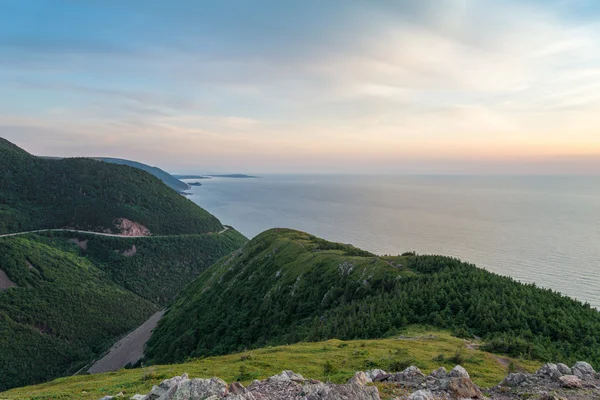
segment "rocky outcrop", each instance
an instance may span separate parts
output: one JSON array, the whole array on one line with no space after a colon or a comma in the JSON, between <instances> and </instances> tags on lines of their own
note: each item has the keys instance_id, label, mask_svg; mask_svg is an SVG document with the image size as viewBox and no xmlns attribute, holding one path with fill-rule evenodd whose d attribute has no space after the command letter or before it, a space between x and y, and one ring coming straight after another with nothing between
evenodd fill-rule
<instances>
[{"instance_id":1,"label":"rocky outcrop","mask_svg":"<svg viewBox=\"0 0 600 400\"><path fill-rule=\"evenodd\" d=\"M415 365L397 373L388 373L382 370L374 370L356 373L346 384L325 383L308 379L289 370L261 381L256 380L247 387L238 382L228 384L219 378L203 379L190 379L187 374L168 379L157 385L146 395L137 394L129 398L139 400L332 400L381 400L380 394L375 384L405 389L406 394L392 400L465 400L469 399L512 400L525 398L539 400L569 400L600 399L600 377L588 363L579 362L571 368L563 364L546 364L534 374L518 373L509 374L498 387L482 390L472 382L468 372L462 366L456 366L449 372L442 367L435 370L426 376ZM108 396L102 400L109 400L117 397Z\"/></svg>"}]
</instances>

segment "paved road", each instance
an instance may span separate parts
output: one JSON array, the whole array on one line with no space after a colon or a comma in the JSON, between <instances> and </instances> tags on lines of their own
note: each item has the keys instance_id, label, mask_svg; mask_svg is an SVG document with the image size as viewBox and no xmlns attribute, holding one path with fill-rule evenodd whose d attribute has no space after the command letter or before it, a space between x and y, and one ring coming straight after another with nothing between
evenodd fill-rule
<instances>
[{"instance_id":1,"label":"paved road","mask_svg":"<svg viewBox=\"0 0 600 400\"><path fill-rule=\"evenodd\" d=\"M84 233L90 235L102 236L119 237L124 238L157 237L178 236L180 235L168 235L146 236L141 235L135 236L129 236L121 235L114 233L107 233L88 231L82 231L75 229L39 229L35 231L30 231L10 233L5 233L4 235L0 235L0 238L13 236L26 235L31 233L50 232L61 232ZM226 226L216 234L219 235L228 231L230 227Z\"/></svg>"},{"instance_id":2,"label":"paved road","mask_svg":"<svg viewBox=\"0 0 600 400\"><path fill-rule=\"evenodd\" d=\"M168 235L146 236L141 235L135 236L129 236L117 234L113 234L105 233L90 231L77 230L67 229L42 229L40 230L26 231L0 235L0 238L5 237L24 235L33 233L50 232L64 232L79 233L95 235L100 236L117 237L124 238L133 238L156 237L178 236L180 235ZM225 232L231 228L228 226L224 226L224 228L216 234L221 234Z\"/></svg>"}]
</instances>

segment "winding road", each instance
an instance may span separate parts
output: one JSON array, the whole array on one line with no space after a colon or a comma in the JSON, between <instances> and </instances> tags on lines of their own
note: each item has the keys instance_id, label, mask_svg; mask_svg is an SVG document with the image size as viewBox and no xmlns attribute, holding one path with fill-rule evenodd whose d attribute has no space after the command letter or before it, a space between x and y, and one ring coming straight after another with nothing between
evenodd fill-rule
<instances>
[{"instance_id":1,"label":"winding road","mask_svg":"<svg viewBox=\"0 0 600 400\"><path fill-rule=\"evenodd\" d=\"M112 234L99 232L78 230L68 229L43 229L39 230L27 231L5 234L0 235L0 238L16 236L30 234L34 233L49 232L63 232L78 233L95 235L99 236L103 236L125 238L146 238L151 237L155 238L157 237L180 236L178 235L158 235L154 236L142 235L135 235L131 236L118 234ZM216 234L221 234L225 232L231 228L230 226L226 226L220 231Z\"/></svg>"}]
</instances>

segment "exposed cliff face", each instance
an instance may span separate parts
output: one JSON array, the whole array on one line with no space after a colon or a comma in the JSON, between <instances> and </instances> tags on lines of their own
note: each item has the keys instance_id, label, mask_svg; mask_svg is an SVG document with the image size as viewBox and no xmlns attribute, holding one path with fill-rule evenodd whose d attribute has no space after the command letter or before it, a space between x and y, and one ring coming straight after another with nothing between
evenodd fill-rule
<instances>
[{"instance_id":1,"label":"exposed cliff face","mask_svg":"<svg viewBox=\"0 0 600 400\"><path fill-rule=\"evenodd\" d=\"M588 363L579 362L570 368L563 364L546 364L534 374L514 373L507 376L501 384L493 388L481 389L471 381L469 374L463 367L457 366L449 372L442 367L425 376L417 367L412 366L401 372L395 373L387 373L381 370L358 372L345 384L335 384L306 379L302 376L291 371L284 371L280 374L261 381L256 380L246 388L237 382L229 384L218 378L204 379L190 379L186 374L163 381L160 385L154 386L151 392L146 395L137 394L129 398L140 400L172 400L176 399L197 400L205 399L254 400L376 400L384 399L397 400L460 400L473 399L514 400L523 398L541 400L579 400L600 398L600 377ZM111 400L113 396L107 396L101 400Z\"/></svg>"}]
</instances>

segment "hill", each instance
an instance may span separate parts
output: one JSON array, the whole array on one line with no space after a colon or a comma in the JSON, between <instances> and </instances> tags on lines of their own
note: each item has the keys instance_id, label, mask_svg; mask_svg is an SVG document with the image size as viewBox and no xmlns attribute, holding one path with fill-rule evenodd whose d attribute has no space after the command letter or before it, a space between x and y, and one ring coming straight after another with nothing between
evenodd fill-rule
<instances>
[{"instance_id":1,"label":"hill","mask_svg":"<svg viewBox=\"0 0 600 400\"><path fill-rule=\"evenodd\" d=\"M326 241L298 231L275 229L260 234L239 251L208 269L180 293L156 328L147 346L146 357L153 363L181 362L188 357L211 356L265 346L336 338L345 340L385 337L410 324L425 323L451 330L461 336L478 336L485 340L487 349L525 358L573 363L580 359L600 365L600 311L551 291L520 283L448 257L408 255L391 257L379 257L351 246Z\"/></svg>"},{"instance_id":2,"label":"hill","mask_svg":"<svg viewBox=\"0 0 600 400\"><path fill-rule=\"evenodd\" d=\"M354 375L354 371L378 368L388 371L398 371L413 363L426 372L443 365L450 370L458 360L468 370L475 383L486 387L498 384L508 372L510 363L512 369L534 371L540 363L505 358L502 364L496 355L471 348L470 342L451 336L449 332L425 327L411 326L401 332L402 336L387 339L352 341L329 340L325 342L305 343L266 348L223 356L203 358L179 364L157 366L148 368L128 369L113 373L74 376L35 386L21 388L2 393L2 397L8 399L62 399L77 398L95 400L104 396L124 392L126 398L135 393L146 393L164 379L187 373L192 377L209 378L216 375L229 382L240 381L245 385L256 379L263 379L289 369L311 378L338 383L344 382Z\"/></svg>"},{"instance_id":3,"label":"hill","mask_svg":"<svg viewBox=\"0 0 600 400\"><path fill-rule=\"evenodd\" d=\"M119 233L131 229L152 234L173 234L219 232L223 228L218 219L168 187L155 177L140 169L83 158L74 158L54 160L33 156L4 139L0 139L0 234L46 228L60 228L67 227L85 230Z\"/></svg>"},{"instance_id":4,"label":"hill","mask_svg":"<svg viewBox=\"0 0 600 400\"><path fill-rule=\"evenodd\" d=\"M125 165L140 169L148 172L159 179L168 186L177 191L181 192L189 189L189 185L179 180L160 168L134 161L116 158L99 157L94 159L105 162L113 164Z\"/></svg>"},{"instance_id":5,"label":"hill","mask_svg":"<svg viewBox=\"0 0 600 400\"><path fill-rule=\"evenodd\" d=\"M75 372L87 365L123 335L137 327L169 301L188 282L221 257L240 247L247 240L231 228L221 234L214 234L137 238L106 237L86 234L52 232L42 236L33 235L0 238L0 271L13 284L0 287L0 391L12 387L39 382Z\"/></svg>"}]
</instances>

